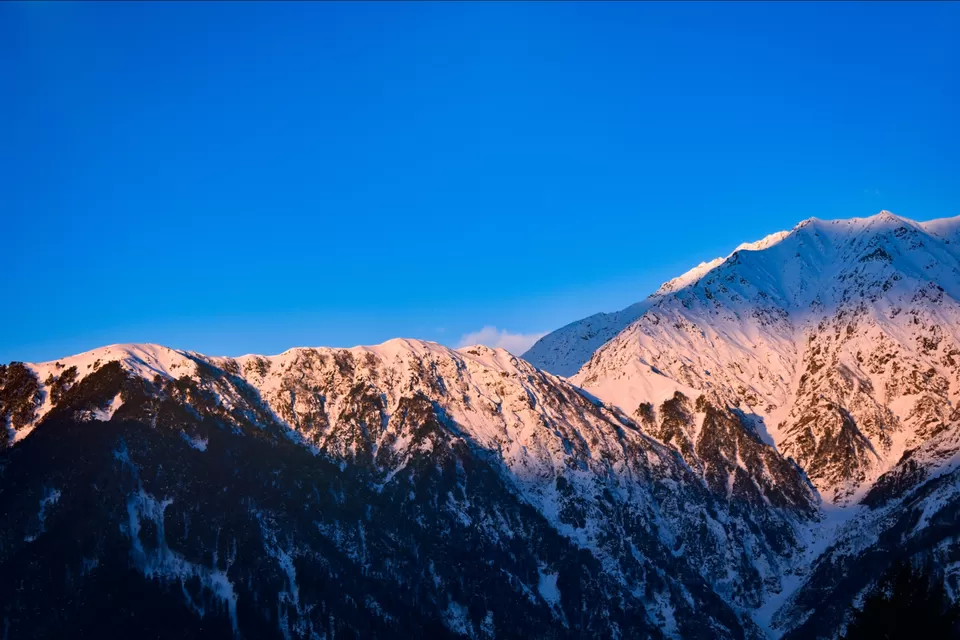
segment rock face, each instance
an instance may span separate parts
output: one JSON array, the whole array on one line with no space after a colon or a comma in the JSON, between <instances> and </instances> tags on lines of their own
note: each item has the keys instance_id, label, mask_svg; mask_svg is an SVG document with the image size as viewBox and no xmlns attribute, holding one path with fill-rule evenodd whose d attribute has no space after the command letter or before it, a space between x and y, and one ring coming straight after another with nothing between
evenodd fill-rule
<instances>
[{"instance_id":1,"label":"rock face","mask_svg":"<svg viewBox=\"0 0 960 640\"><path fill-rule=\"evenodd\" d=\"M893 556L935 553L941 561L954 597L958 596L957 485L956 468L960 441L960 218L918 223L884 212L870 218L834 221L811 220L700 267L695 278L665 287L645 302L646 308L593 353L570 379L601 399L638 415L648 415L652 405L680 389L688 398L701 393L712 404L740 414L762 440L801 467L825 502L823 524L811 528L805 552L814 568L795 593L788 590L770 599L755 616L776 635L795 627L794 637L833 637L853 599L876 578ZM677 447L695 470L705 457L729 461L730 435L710 441L698 432L672 428L656 432L656 437ZM569 337L549 334L524 357L549 370L556 365L542 355ZM758 465L737 459L738 472L747 474Z\"/></svg>"},{"instance_id":2,"label":"rock face","mask_svg":"<svg viewBox=\"0 0 960 640\"><path fill-rule=\"evenodd\" d=\"M749 614L796 567L800 531L817 516L816 496L798 469L743 429L739 416L679 395L638 422L501 350L476 347L455 351L430 343L396 340L373 348L296 349L274 357L213 358L149 345L113 346L53 363L7 367L2 412L32 418L18 423L2 457L0 556L2 615L13 637L134 633L140 629L240 637L761 637ZM756 478L738 475L728 487L729 468L719 459L692 468L684 454L653 436L671 428L703 431L764 469ZM50 613L49 602L70 602Z\"/></svg>"},{"instance_id":3,"label":"rock face","mask_svg":"<svg viewBox=\"0 0 960 640\"><path fill-rule=\"evenodd\" d=\"M571 380L626 411L671 385L682 385L757 417L781 453L795 459L829 502L853 502L906 452L941 429L960 396L960 222L956 219L917 224L885 212L871 218L827 222L810 219L786 234L776 234L749 249L740 249L684 286L655 295L644 313L597 350ZM532 363L551 369L537 358L537 345L527 354Z\"/></svg>"},{"instance_id":4,"label":"rock face","mask_svg":"<svg viewBox=\"0 0 960 640\"><path fill-rule=\"evenodd\" d=\"M544 337L523 359L480 346L456 350L406 339L351 349L293 349L277 356L213 357L151 345L115 345L54 362L0 366L0 610L6 637L192 636L254 637L689 638L835 637L850 606L893 559L933 554L954 597L960 595L960 239L960 219L916 223L885 213L870 218L831 222L812 220L693 269L624 312L594 316Z\"/></svg>"}]
</instances>

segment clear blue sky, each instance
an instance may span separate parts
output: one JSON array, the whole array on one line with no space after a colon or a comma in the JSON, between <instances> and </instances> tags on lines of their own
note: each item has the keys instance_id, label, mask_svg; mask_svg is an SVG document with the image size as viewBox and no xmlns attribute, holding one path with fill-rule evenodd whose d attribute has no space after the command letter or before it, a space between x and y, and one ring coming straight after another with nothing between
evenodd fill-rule
<instances>
[{"instance_id":1,"label":"clear blue sky","mask_svg":"<svg viewBox=\"0 0 960 640\"><path fill-rule=\"evenodd\" d=\"M405 335L453 344L486 325L521 334L550 330L591 313L623 308L690 266L804 219L869 215L885 208L918 220L960 214L960 4L832 3L783 4L367 3L50 3L0 3L0 210L4 254L0 298L0 361L50 359L113 342L148 341L215 354L274 353L296 345L351 346Z\"/></svg>"}]
</instances>

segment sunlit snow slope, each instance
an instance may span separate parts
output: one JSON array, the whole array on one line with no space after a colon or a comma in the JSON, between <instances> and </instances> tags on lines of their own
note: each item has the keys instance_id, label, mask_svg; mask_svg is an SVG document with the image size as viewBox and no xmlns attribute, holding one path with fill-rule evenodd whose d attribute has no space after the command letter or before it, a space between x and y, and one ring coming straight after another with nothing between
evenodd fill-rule
<instances>
[{"instance_id":1,"label":"sunlit snow slope","mask_svg":"<svg viewBox=\"0 0 960 640\"><path fill-rule=\"evenodd\" d=\"M829 221L812 218L756 244L743 246L724 259L707 262L623 313L606 315L603 326L588 318L544 337L524 356L534 364L570 376L570 380L623 411L657 420L664 399L676 390L739 411L760 437L802 468L825 502L823 522L811 528L804 550L812 571L795 579L753 615L775 637L834 637L854 601L894 558L931 557L943 569L951 596L960 597L960 470L960 217L918 223L885 211L871 217ZM684 435L660 434L696 462L707 447L696 432Z\"/></svg>"},{"instance_id":2,"label":"sunlit snow slope","mask_svg":"<svg viewBox=\"0 0 960 640\"><path fill-rule=\"evenodd\" d=\"M645 303L646 309L591 354L571 380L629 413L643 401L658 401L674 384L701 391L763 419L762 429L783 453L795 459L829 500L844 502L859 494L910 449L925 441L949 416L960 392L960 246L957 242L958 218L917 223L884 212L869 218L833 221L807 220L790 231L741 248L678 285L669 283ZM549 371L554 364L541 355L555 344L568 342L566 328L545 337L524 356ZM584 356L563 360L557 369L567 372Z\"/></svg>"}]
</instances>

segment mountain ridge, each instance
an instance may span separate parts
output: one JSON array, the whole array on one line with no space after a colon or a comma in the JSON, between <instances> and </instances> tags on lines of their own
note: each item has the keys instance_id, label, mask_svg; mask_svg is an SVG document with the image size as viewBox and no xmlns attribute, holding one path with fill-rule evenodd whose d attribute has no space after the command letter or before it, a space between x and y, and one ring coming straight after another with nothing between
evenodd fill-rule
<instances>
[{"instance_id":1,"label":"mountain ridge","mask_svg":"<svg viewBox=\"0 0 960 640\"><path fill-rule=\"evenodd\" d=\"M216 357L149 344L114 344L50 362L0 365L0 414L8 437L0 442L0 514L0 571L15 578L0 587L1 612L15 633L76 628L86 633L132 631L122 616L103 623L69 607L47 621L30 614L55 593L82 593L76 602L104 603L108 584L121 583L156 604L124 600L123 615L149 618L162 611L181 628L226 637L577 637L833 637L852 603L893 558L932 553L943 568L950 595L960 596L960 547L952 533L960 523L960 349L955 318L960 318L960 217L917 223L883 212L869 218L825 222L814 218L754 243L745 243L717 264L689 272L627 312L638 316L597 347L575 376L557 376L501 349L447 346L403 338L353 348L297 347L273 356ZM612 326L597 322L585 343L597 343ZM67 578L49 570L46 560L67 568Z\"/></svg>"},{"instance_id":2,"label":"mountain ridge","mask_svg":"<svg viewBox=\"0 0 960 640\"><path fill-rule=\"evenodd\" d=\"M649 402L682 385L688 394L704 393L714 402L743 410L783 456L797 462L840 518L832 548L810 558L820 577L796 585L796 593L781 598L770 624L793 637L832 633L846 612L828 602L838 596L816 581L829 582L835 589L849 589L837 568L878 576L876 558L904 553L889 536L897 526L903 538L930 541L910 547L913 553L939 553L951 595L960 595L960 566L952 558L958 551L949 538L930 538L930 513L944 522L956 521L957 497L948 498L957 484L956 461L960 447L960 331L960 254L957 250L960 216L920 223L884 211L871 217L828 221L808 218L758 251L736 252L657 300L591 354L570 381L625 411L648 411ZM527 355L534 362L553 338L549 334ZM916 523L904 524L909 513L927 513ZM850 595L861 592L870 579L864 578ZM825 616L810 616L814 601ZM929 489L940 485L939 498ZM570 337L558 335L561 346Z\"/></svg>"},{"instance_id":3,"label":"mountain ridge","mask_svg":"<svg viewBox=\"0 0 960 640\"><path fill-rule=\"evenodd\" d=\"M701 263L678 277L667 281L645 299L618 311L598 313L570 323L544 336L521 356L535 365L567 377L576 373L594 351L641 316L655 303L655 299L696 283L703 276L726 262L741 250L755 251L766 249L802 228L812 224L827 222L846 222L857 223L875 220L894 220L920 227L949 241L957 242L960 235L959 216L937 219L924 222L915 222L884 210L873 216L825 221L812 217L801 221L788 231L774 232L757 241L743 243L725 256Z\"/></svg>"},{"instance_id":4,"label":"mountain ridge","mask_svg":"<svg viewBox=\"0 0 960 640\"><path fill-rule=\"evenodd\" d=\"M871 366L873 374L857 374L863 384L880 390L863 392L885 407L909 391L929 387L928 383L911 381L908 376L937 375L941 394L951 387L955 390L941 399L944 406L954 405L960 380L949 359L960 343L960 335L950 329L960 315L960 253L944 238L924 233L922 225L885 212L869 218L825 222L814 219L804 221L776 243L748 254L736 253L696 281L662 299L594 354L572 380L599 396L628 410L645 381L656 377L651 368L693 388L723 394L728 403L746 402L774 434L803 419L802 407L794 406L788 415L780 415L791 405L796 405L824 365L810 360L825 348L850 350L854 361L834 365L845 371ZM880 374L884 364L867 365L874 343L884 343L887 349L909 354L927 364L914 363L914 372ZM943 364L915 351L919 340L921 352L936 341ZM858 321L861 330L873 331L867 341L852 341ZM800 455L797 443L780 439L788 454ZM860 416L862 421L889 422L894 418L878 414L874 417ZM634 360L644 365L632 376L623 377ZM949 229L957 229L959 219L938 222ZM893 404L905 420L911 408ZM836 329L834 339L822 335L827 326ZM834 476L835 483L852 476Z\"/></svg>"},{"instance_id":5,"label":"mountain ridge","mask_svg":"<svg viewBox=\"0 0 960 640\"><path fill-rule=\"evenodd\" d=\"M437 457L453 456L465 471L480 464L490 469L505 493L536 514L535 519L600 563L607 584L647 617L640 627L694 636L705 632L722 637L762 637L748 610L762 602L784 573L796 569L794 548L805 524L817 518L816 500L797 470L751 438L737 417L707 406L703 429L741 436L740 450L758 460L757 475L727 482L727 470L719 456L693 469L674 448L650 435L661 428L692 428L693 399L675 399L676 414L645 426L507 352L480 346L455 350L432 343L399 339L376 346L347 349L297 348L272 357L218 358L151 345L114 345L48 363L20 366L37 382L33 417L19 427L7 450L13 465L23 449L58 431L108 425L165 436L189 458L198 454L215 461L251 438L273 449L285 442L362 478L363 491L396 493L411 474L428 473ZM484 544L502 545L504 515L490 510L499 498L489 496L478 504L464 488L447 495L432 493L430 499L464 525L483 521ZM167 581L184 579L178 554L151 555L143 537L130 533L130 563L145 575L163 575ZM124 530L142 530L146 522L165 523L159 507L176 498L137 488L125 500L138 516ZM58 498L40 509L45 528L68 497L67 487L47 482ZM558 631L571 625L572 610L544 596ZM441 623L480 635L483 620L454 622L444 613ZM191 565L190 575L220 576L215 565ZM28 524L21 542L14 532L8 550L37 540ZM262 541L278 559L297 555L292 547L278 551L269 537ZM712 612L703 623L689 610L690 601ZM288 620L307 613L287 609ZM481 481L466 473L468 486ZM231 590L243 591L230 575ZM135 461L128 466L163 463ZM741 567L734 577L727 567Z\"/></svg>"}]
</instances>

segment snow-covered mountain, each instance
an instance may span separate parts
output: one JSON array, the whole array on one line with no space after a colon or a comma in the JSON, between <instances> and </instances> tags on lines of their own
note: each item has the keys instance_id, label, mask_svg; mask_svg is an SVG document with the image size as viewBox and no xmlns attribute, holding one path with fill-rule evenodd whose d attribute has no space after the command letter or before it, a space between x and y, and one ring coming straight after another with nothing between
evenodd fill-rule
<instances>
[{"instance_id":1,"label":"snow-covered mountain","mask_svg":"<svg viewBox=\"0 0 960 640\"><path fill-rule=\"evenodd\" d=\"M846 564L861 562L866 547L886 558L894 544L882 535L884 526L908 526L900 535L927 539L929 525L942 517L956 529L956 465L960 443L960 217L917 223L885 211L873 217L831 221L810 219L753 245L743 245L726 258L701 265L679 281L668 283L646 301L607 318L634 317L629 323L599 325L588 318L544 337L524 356L533 364L570 375L571 381L623 411L656 413L655 407L678 389L688 396L701 394L719 406L736 407L780 453L800 464L842 526L835 547L818 561L821 572L836 575L842 548ZM819 578L806 583L775 620L780 628L817 623L801 633L832 633L852 598L877 574L860 566L856 587L841 598ZM940 550L955 596L960 592L957 542L941 541L914 546L913 552ZM602 333L611 337L589 355L566 348L585 325L583 344ZM814 600L821 606L832 600L833 616L810 616ZM893 525L910 512L920 513L919 523ZM933 484L940 487L933 498L922 498ZM699 443L692 436L686 446L693 452Z\"/></svg>"},{"instance_id":2,"label":"snow-covered mountain","mask_svg":"<svg viewBox=\"0 0 960 640\"><path fill-rule=\"evenodd\" d=\"M432 343L401 339L354 349L297 348L276 356L214 357L152 345L114 345L49 363L0 365L0 567L0 614L11 637L138 634L241 637L699 638L834 637L851 605L893 558L934 554L955 597L960 593L960 343L960 218L916 224L884 212L872 218L827 222L812 219L709 262L665 284L649 298L619 313L595 315L542 338L523 359L482 346L454 350Z\"/></svg>"},{"instance_id":3,"label":"snow-covered mountain","mask_svg":"<svg viewBox=\"0 0 960 640\"><path fill-rule=\"evenodd\" d=\"M918 224L884 212L870 218L835 221L806 220L788 233L776 234L753 246L744 246L682 286L666 286L647 302L648 308L595 352L571 379L601 398L629 410L677 384L703 392L758 417L779 449L802 465L819 489L832 501L845 501L855 497L898 460L905 450L925 440L949 414L960 393L960 304L960 246L954 241L960 228L957 219ZM526 355L534 364L551 367L537 359L539 344Z\"/></svg>"},{"instance_id":4,"label":"snow-covered mountain","mask_svg":"<svg viewBox=\"0 0 960 640\"><path fill-rule=\"evenodd\" d=\"M719 257L708 262L704 262L683 274L665 283L647 299L614 313L598 313L565 326L548 334L536 342L522 357L536 366L561 376L569 377L575 374L590 358L597 349L639 318L662 298L695 282L705 274L724 262L727 258ZM777 232L757 242L742 243L735 251L762 249L780 240L788 232Z\"/></svg>"},{"instance_id":5,"label":"snow-covered mountain","mask_svg":"<svg viewBox=\"0 0 960 640\"><path fill-rule=\"evenodd\" d=\"M478 346L456 350L420 341L394 340L378 346L349 349L295 349L273 357L214 358L152 345L116 345L45 364L11 364L0 371L0 409L8 424L0 507L8 515L0 548L0 567L5 613L33 610L35 599L78 586L97 602L101 581L131 570L124 580L162 600L181 622L191 609L227 634L305 637L334 629L340 635L422 634L480 637L563 637L587 634L614 637L762 637L750 614L798 570L802 537L819 515L816 495L799 470L753 436L737 414L677 394L659 420L642 424L506 352ZM755 465L749 476L710 456L693 469L679 450L650 434L696 427ZM86 541L54 555L71 576L65 584L43 562L23 565L25 554L43 558L53 543L74 534ZM57 623L28 616L15 617L14 631L84 627L83 612L70 610ZM355 590L317 586L316 571L331 580L349 575ZM376 619L375 628L356 622L357 608ZM36 586L26 595L15 588L22 579ZM126 601L131 616L153 615Z\"/></svg>"}]
</instances>

